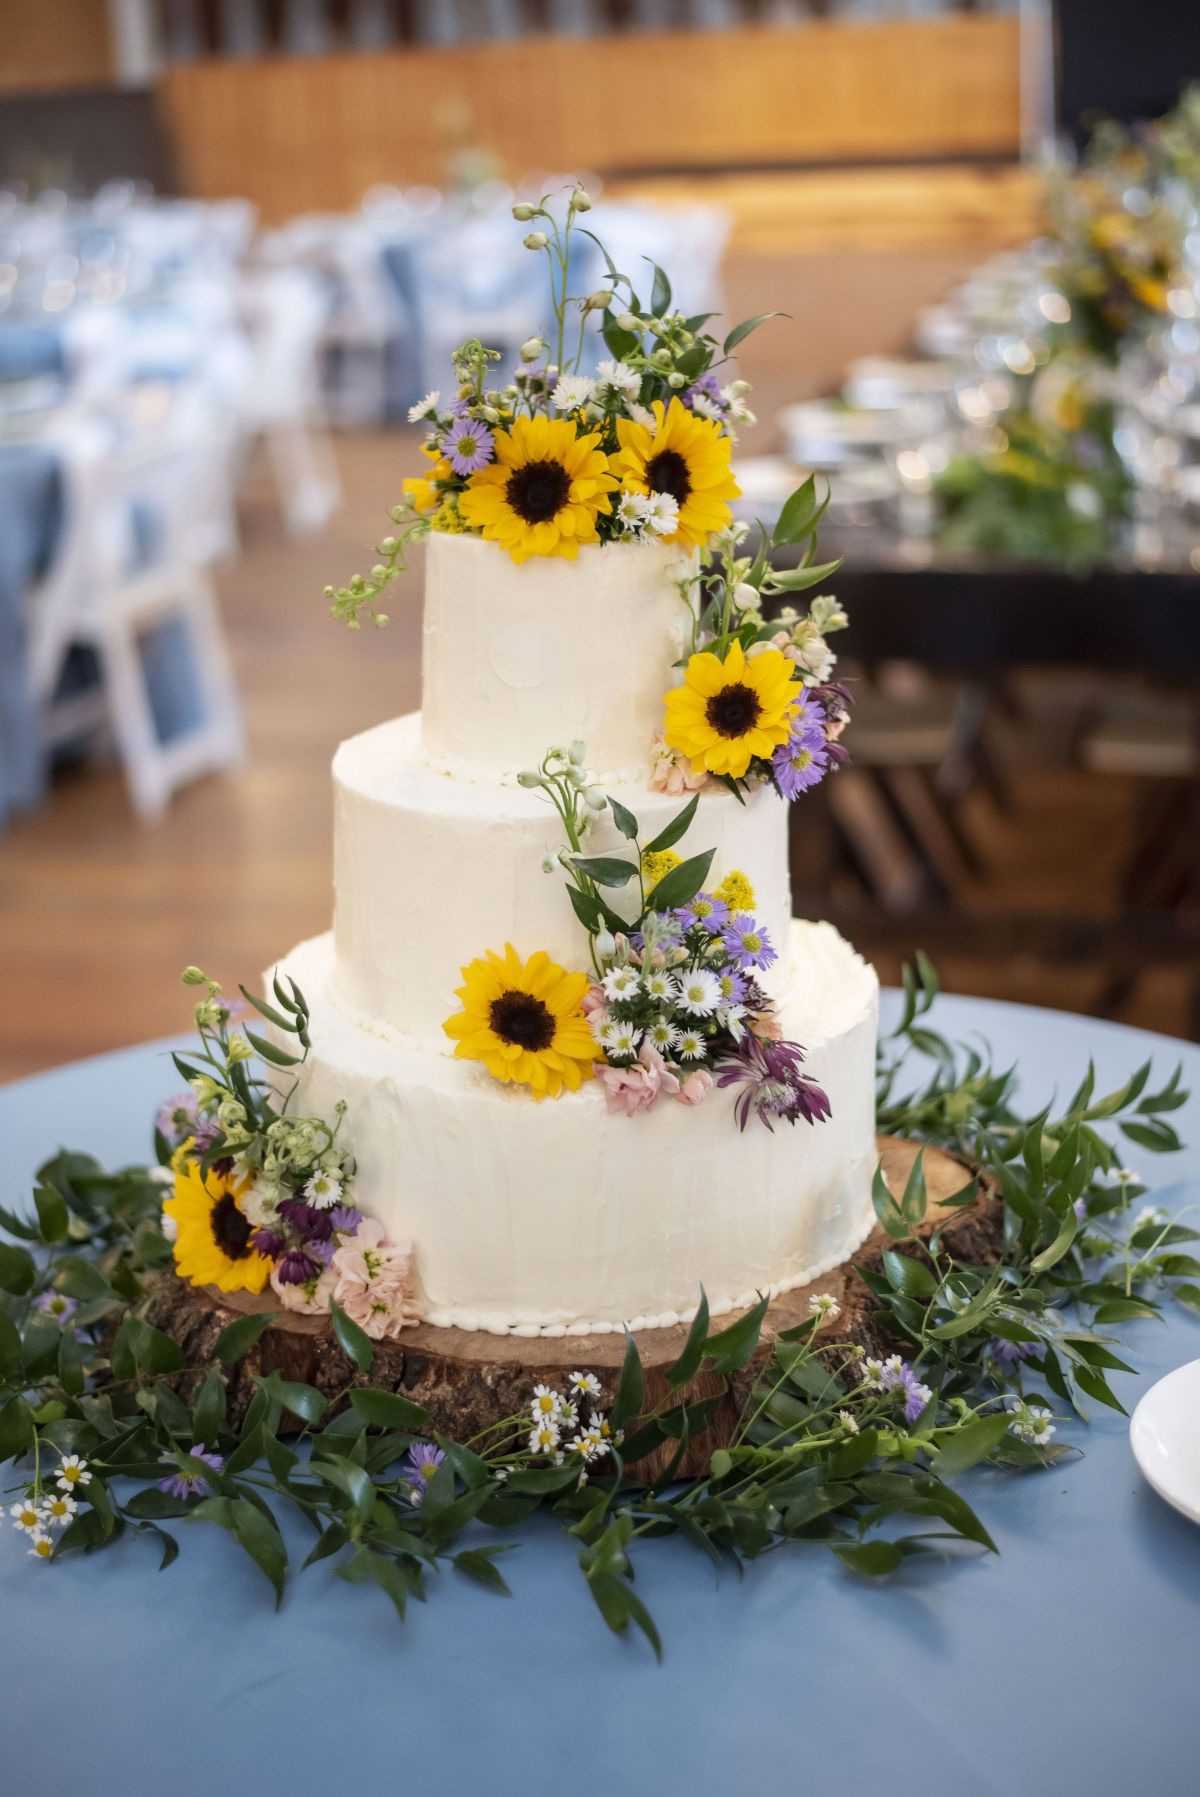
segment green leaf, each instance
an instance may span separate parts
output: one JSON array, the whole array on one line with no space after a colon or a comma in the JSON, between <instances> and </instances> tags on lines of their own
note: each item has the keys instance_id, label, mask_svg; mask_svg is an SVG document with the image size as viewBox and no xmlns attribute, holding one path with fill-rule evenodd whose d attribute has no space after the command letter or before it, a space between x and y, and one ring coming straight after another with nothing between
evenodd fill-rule
<instances>
[{"instance_id":1,"label":"green leaf","mask_svg":"<svg viewBox=\"0 0 1200 1797\"><path fill-rule=\"evenodd\" d=\"M6 1378L13 1373L21 1365L23 1350L21 1336L15 1324L5 1311L0 1310L0 1378Z\"/></svg>"},{"instance_id":2,"label":"green leaf","mask_svg":"<svg viewBox=\"0 0 1200 1797\"><path fill-rule=\"evenodd\" d=\"M709 1327L709 1309L706 1294L702 1286L698 1307L689 1329L688 1337L679 1357L667 1372L668 1388L674 1390L689 1382L698 1371L702 1360Z\"/></svg>"},{"instance_id":3,"label":"green leaf","mask_svg":"<svg viewBox=\"0 0 1200 1797\"><path fill-rule=\"evenodd\" d=\"M610 1416L610 1424L614 1431L627 1429L636 1421L640 1413L644 1395L644 1373L634 1336L627 1331L624 1358L620 1377Z\"/></svg>"},{"instance_id":4,"label":"green leaf","mask_svg":"<svg viewBox=\"0 0 1200 1797\"><path fill-rule=\"evenodd\" d=\"M0 1289L15 1295L24 1295L31 1290L35 1277L35 1263L26 1250L0 1241Z\"/></svg>"},{"instance_id":5,"label":"green leaf","mask_svg":"<svg viewBox=\"0 0 1200 1797\"><path fill-rule=\"evenodd\" d=\"M230 1531L239 1544L270 1581L276 1595L276 1609L282 1601L287 1563L286 1549L274 1518L244 1497L219 1496L203 1499L192 1508L191 1515L194 1520L211 1520Z\"/></svg>"},{"instance_id":6,"label":"green leaf","mask_svg":"<svg viewBox=\"0 0 1200 1797\"><path fill-rule=\"evenodd\" d=\"M322 1393L309 1384L282 1379L275 1371L267 1375L257 1375L255 1381L257 1387L271 1399L281 1404L284 1410L291 1413L310 1425L318 1423L328 1407L328 1401Z\"/></svg>"},{"instance_id":7,"label":"green leaf","mask_svg":"<svg viewBox=\"0 0 1200 1797\"><path fill-rule=\"evenodd\" d=\"M939 1477L944 1479L956 1476L985 1458L1003 1441L1008 1432L1011 1419L1007 1414L1000 1414L979 1418L965 1425L939 1446L936 1464Z\"/></svg>"},{"instance_id":8,"label":"green leaf","mask_svg":"<svg viewBox=\"0 0 1200 1797\"><path fill-rule=\"evenodd\" d=\"M639 871L635 864L617 857L571 857L571 865L576 871L585 875L599 885L608 888L621 888Z\"/></svg>"},{"instance_id":9,"label":"green leaf","mask_svg":"<svg viewBox=\"0 0 1200 1797\"><path fill-rule=\"evenodd\" d=\"M315 1458L310 1462L310 1470L349 1499L357 1516L363 1521L370 1515L375 1499L375 1484L365 1470L350 1461Z\"/></svg>"},{"instance_id":10,"label":"green leaf","mask_svg":"<svg viewBox=\"0 0 1200 1797\"><path fill-rule=\"evenodd\" d=\"M747 1364L752 1358L757 1347L762 1325L768 1307L769 1297L764 1294L756 1305L724 1330L708 1338L705 1345L705 1360L711 1362L711 1371L722 1374L734 1371Z\"/></svg>"},{"instance_id":11,"label":"green leaf","mask_svg":"<svg viewBox=\"0 0 1200 1797\"><path fill-rule=\"evenodd\" d=\"M878 1220L888 1235L897 1240L907 1239L910 1230L888 1186L881 1163L878 1163L874 1174L872 1185L872 1202Z\"/></svg>"},{"instance_id":12,"label":"green leaf","mask_svg":"<svg viewBox=\"0 0 1200 1797\"><path fill-rule=\"evenodd\" d=\"M782 507L772 535L772 543L777 546L791 544L801 540L808 534L809 526L817 508L815 478L811 473L803 484L793 492Z\"/></svg>"},{"instance_id":13,"label":"green leaf","mask_svg":"<svg viewBox=\"0 0 1200 1797\"><path fill-rule=\"evenodd\" d=\"M650 261L653 272L653 281L651 297L651 315L657 318L663 317L669 310L672 298L672 290L670 282L664 271L649 258L642 258Z\"/></svg>"},{"instance_id":14,"label":"green leaf","mask_svg":"<svg viewBox=\"0 0 1200 1797\"><path fill-rule=\"evenodd\" d=\"M350 1405L369 1424L389 1429L408 1431L419 1431L427 1428L431 1421L429 1413L418 1404L398 1393L368 1388L352 1390L349 1394Z\"/></svg>"},{"instance_id":15,"label":"green leaf","mask_svg":"<svg viewBox=\"0 0 1200 1797\"><path fill-rule=\"evenodd\" d=\"M186 1363L186 1357L180 1345L164 1333L131 1312L125 1316L121 1331L137 1366L144 1371L155 1373L172 1373L182 1370Z\"/></svg>"},{"instance_id":16,"label":"green leaf","mask_svg":"<svg viewBox=\"0 0 1200 1797\"><path fill-rule=\"evenodd\" d=\"M1119 1412L1123 1415L1127 1414L1124 1407L1112 1392L1103 1376L1097 1371L1083 1366L1075 1365L1072 1369L1072 1376L1079 1389L1096 1401Z\"/></svg>"},{"instance_id":17,"label":"green leaf","mask_svg":"<svg viewBox=\"0 0 1200 1797\"><path fill-rule=\"evenodd\" d=\"M924 1151L923 1147L916 1156L909 1172L900 1202L900 1211L906 1222L912 1227L916 1227L923 1221L927 1207L928 1200L923 1161Z\"/></svg>"},{"instance_id":18,"label":"green leaf","mask_svg":"<svg viewBox=\"0 0 1200 1797\"><path fill-rule=\"evenodd\" d=\"M290 1068L302 1064L304 1055L297 1056L280 1049L247 1027L244 1032L248 1040L262 1059L279 1068Z\"/></svg>"},{"instance_id":19,"label":"green leaf","mask_svg":"<svg viewBox=\"0 0 1200 1797\"><path fill-rule=\"evenodd\" d=\"M596 895L585 892L575 885L568 883L566 888L569 899L579 921L590 934L594 934L600 927L603 917L604 908L602 902Z\"/></svg>"},{"instance_id":20,"label":"green leaf","mask_svg":"<svg viewBox=\"0 0 1200 1797\"><path fill-rule=\"evenodd\" d=\"M19 1458L32 1445L34 1430L33 1418L29 1406L21 1396L12 1396L0 1409L0 1462Z\"/></svg>"},{"instance_id":21,"label":"green leaf","mask_svg":"<svg viewBox=\"0 0 1200 1797\"><path fill-rule=\"evenodd\" d=\"M197 1396L192 1417L193 1439L197 1445L215 1449L219 1437L224 1429L226 1420L226 1395L224 1382L216 1371L207 1375Z\"/></svg>"},{"instance_id":22,"label":"green leaf","mask_svg":"<svg viewBox=\"0 0 1200 1797\"><path fill-rule=\"evenodd\" d=\"M696 793L654 838L646 847L645 853L657 853L672 847L685 835L693 820L699 803L699 793Z\"/></svg>"},{"instance_id":23,"label":"green leaf","mask_svg":"<svg viewBox=\"0 0 1200 1797\"><path fill-rule=\"evenodd\" d=\"M894 1290L910 1297L925 1298L931 1297L937 1288L937 1279L927 1265L887 1248L882 1255L882 1262L887 1280Z\"/></svg>"},{"instance_id":24,"label":"green leaf","mask_svg":"<svg viewBox=\"0 0 1200 1797\"><path fill-rule=\"evenodd\" d=\"M73 1328L62 1329L58 1352L58 1377L64 1392L69 1396L76 1397L82 1393L86 1384L81 1346L77 1340Z\"/></svg>"},{"instance_id":25,"label":"green leaf","mask_svg":"<svg viewBox=\"0 0 1200 1797\"><path fill-rule=\"evenodd\" d=\"M88 1302L98 1300L119 1301L119 1297L105 1277L94 1264L78 1255L65 1255L56 1260L54 1270L56 1288L67 1295Z\"/></svg>"},{"instance_id":26,"label":"green leaf","mask_svg":"<svg viewBox=\"0 0 1200 1797\"><path fill-rule=\"evenodd\" d=\"M241 1360L258 1341L268 1327L281 1313L272 1311L244 1316L227 1325L220 1333L214 1346L214 1355L224 1366L232 1365Z\"/></svg>"},{"instance_id":27,"label":"green leaf","mask_svg":"<svg viewBox=\"0 0 1200 1797\"><path fill-rule=\"evenodd\" d=\"M824 564L813 564L782 571L773 571L769 577L769 591L797 592L806 590L826 580L842 566L842 557Z\"/></svg>"},{"instance_id":28,"label":"green leaf","mask_svg":"<svg viewBox=\"0 0 1200 1797\"><path fill-rule=\"evenodd\" d=\"M877 1539L866 1542L834 1545L833 1550L846 1566L859 1573L873 1577L884 1576L897 1570L903 1563L904 1555L900 1547L894 1542Z\"/></svg>"},{"instance_id":29,"label":"green leaf","mask_svg":"<svg viewBox=\"0 0 1200 1797\"><path fill-rule=\"evenodd\" d=\"M775 317L791 317L787 313L776 311L769 311L752 317L736 325L726 336L722 347L724 355L728 356L752 333L764 323Z\"/></svg>"},{"instance_id":30,"label":"green leaf","mask_svg":"<svg viewBox=\"0 0 1200 1797\"><path fill-rule=\"evenodd\" d=\"M500 1595L511 1596L510 1588L493 1562L493 1556L512 1550L506 1546L464 1550L453 1557L453 1564L457 1569Z\"/></svg>"},{"instance_id":31,"label":"green leaf","mask_svg":"<svg viewBox=\"0 0 1200 1797\"><path fill-rule=\"evenodd\" d=\"M361 1327L349 1317L335 1299L330 1298L330 1311L334 1333L339 1344L361 1373L370 1372L374 1357L374 1347L371 1339Z\"/></svg>"},{"instance_id":32,"label":"green leaf","mask_svg":"<svg viewBox=\"0 0 1200 1797\"><path fill-rule=\"evenodd\" d=\"M1079 1221L1072 1206L1065 1212L1054 1240L1044 1249L1034 1257L1030 1263L1030 1271L1035 1275L1039 1274L1055 1264L1068 1252L1079 1229Z\"/></svg>"},{"instance_id":33,"label":"green leaf","mask_svg":"<svg viewBox=\"0 0 1200 1797\"><path fill-rule=\"evenodd\" d=\"M667 911L686 905L702 888L708 875L715 853L714 849L685 860L668 872L654 889L651 900L652 908L657 911Z\"/></svg>"},{"instance_id":34,"label":"green leaf","mask_svg":"<svg viewBox=\"0 0 1200 1797\"><path fill-rule=\"evenodd\" d=\"M628 839L635 840L638 833L638 821L632 812L610 794L607 798L614 823L621 834Z\"/></svg>"},{"instance_id":35,"label":"green leaf","mask_svg":"<svg viewBox=\"0 0 1200 1797\"><path fill-rule=\"evenodd\" d=\"M1125 1136L1139 1146L1155 1153L1176 1151L1180 1146L1180 1140L1177 1134L1170 1126L1152 1118L1144 1122L1124 1121L1119 1126Z\"/></svg>"},{"instance_id":36,"label":"green leaf","mask_svg":"<svg viewBox=\"0 0 1200 1797\"><path fill-rule=\"evenodd\" d=\"M58 1191L49 1186L39 1186L33 1194L42 1240L48 1243L58 1242L66 1236L69 1225L69 1217L66 1203Z\"/></svg>"}]
</instances>

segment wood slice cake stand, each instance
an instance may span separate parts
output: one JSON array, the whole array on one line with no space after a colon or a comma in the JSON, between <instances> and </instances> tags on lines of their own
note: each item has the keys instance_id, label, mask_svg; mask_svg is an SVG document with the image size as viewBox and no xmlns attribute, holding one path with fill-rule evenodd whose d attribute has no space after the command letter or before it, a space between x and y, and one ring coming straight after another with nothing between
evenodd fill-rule
<instances>
[{"instance_id":1,"label":"wood slice cake stand","mask_svg":"<svg viewBox=\"0 0 1200 1797\"><path fill-rule=\"evenodd\" d=\"M361 1376L336 1342L327 1319L284 1313L268 1327L256 1345L228 1373L227 1407L231 1423L238 1424L254 1392L254 1375L277 1371L286 1379L305 1382L339 1402L354 1384L398 1391L427 1409L438 1432L461 1441L528 1407L535 1382L562 1388L573 1370L594 1371L611 1399L625 1350L623 1334L525 1338L421 1325L405 1330L399 1340L377 1342L371 1373ZM889 1239L878 1226L850 1260L812 1283L779 1296L769 1306L754 1360L734 1377L703 1438L688 1447L677 1471L683 1477L703 1475L714 1448L730 1441L750 1389L778 1334L810 1319L809 1298L820 1291L834 1294L842 1312L828 1332L838 1340L852 1340L873 1353L892 1351L875 1318L875 1301L857 1269L877 1265ZM277 1308L269 1291L257 1297L194 1287L168 1273L154 1287L146 1318L186 1349L189 1370L173 1383L190 1399L213 1364L214 1343L223 1328L237 1316ZM928 1205L921 1235L938 1228L958 1259L981 1262L995 1257L1001 1241L1001 1207L991 1189L985 1189L969 1208L939 1212L938 1203L962 1189L974 1170L940 1148L925 1146L924 1163ZM643 1333L637 1340L645 1375L645 1409L650 1410L667 1395L667 1372L684 1347L688 1328L682 1324ZM881 1135L877 1144L888 1189L899 1199L919 1147L915 1143ZM671 1402L709 1397L721 1389L721 1378L701 1375L673 1396ZM675 1449L671 1442L637 1466L648 1480L656 1476ZM725 1328L735 1318L725 1315L713 1327Z\"/></svg>"}]
</instances>

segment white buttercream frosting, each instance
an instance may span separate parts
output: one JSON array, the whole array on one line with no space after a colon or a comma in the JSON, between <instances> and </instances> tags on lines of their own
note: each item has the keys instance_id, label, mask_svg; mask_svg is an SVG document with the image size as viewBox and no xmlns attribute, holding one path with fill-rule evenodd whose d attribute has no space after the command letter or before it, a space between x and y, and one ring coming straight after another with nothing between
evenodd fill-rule
<instances>
[{"instance_id":1,"label":"white buttercream frosting","mask_svg":"<svg viewBox=\"0 0 1200 1797\"><path fill-rule=\"evenodd\" d=\"M354 1199L394 1236L415 1241L424 1315L433 1324L524 1335L579 1335L665 1326L691 1317L703 1284L715 1316L816 1278L854 1252L871 1229L877 984L874 973L828 924L793 924L787 988L779 998L785 1034L807 1047L809 1069L829 1091L833 1115L817 1125L736 1128L731 1092L715 1091L695 1110L664 1101L635 1118L607 1113L600 1084L540 1105L523 1089L499 1086L478 1064L464 1062L380 1020L376 1007L353 1008L334 996L334 947L329 935L299 946L282 965L304 992L312 1010L312 1049L293 1104L325 1116L344 1097L358 1168Z\"/></svg>"},{"instance_id":2,"label":"white buttercream frosting","mask_svg":"<svg viewBox=\"0 0 1200 1797\"><path fill-rule=\"evenodd\" d=\"M561 824L540 791L451 780L424 764L417 715L379 726L342 745L334 760L336 987L348 1005L405 1033L440 1045L443 1022L456 1008L463 964L510 941L525 956L541 948L569 969L586 966L586 941L566 895L564 876L541 871L543 854L562 845ZM691 827L675 848L682 857L714 848L713 882L735 868L745 872L755 890L758 915L783 953L791 914L785 807L766 787L740 802L723 787L704 790ZM640 819L643 841L651 841L687 800L650 791L644 784L607 787ZM607 816L586 842L588 854L630 853ZM623 915L637 908L633 884L608 896Z\"/></svg>"},{"instance_id":3,"label":"white buttercream frosting","mask_svg":"<svg viewBox=\"0 0 1200 1797\"><path fill-rule=\"evenodd\" d=\"M652 542L583 547L573 562L538 557L518 566L495 545L472 536L434 533L428 539L424 614L422 732L427 755L465 777L492 781L536 765L550 744L576 737L586 740L592 765L599 769L638 769L646 765L651 734L661 724L663 695L676 678L671 669L688 644L689 612L671 576L686 566L682 551Z\"/></svg>"}]
</instances>

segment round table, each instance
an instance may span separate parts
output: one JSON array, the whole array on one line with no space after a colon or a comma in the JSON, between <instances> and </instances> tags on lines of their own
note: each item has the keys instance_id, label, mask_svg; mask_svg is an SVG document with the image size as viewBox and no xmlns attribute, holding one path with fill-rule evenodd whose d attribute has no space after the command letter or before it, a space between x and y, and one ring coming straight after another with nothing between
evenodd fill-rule
<instances>
[{"instance_id":1,"label":"round table","mask_svg":"<svg viewBox=\"0 0 1200 1797\"><path fill-rule=\"evenodd\" d=\"M50 1568L28 1559L12 1530L0 1534L0 1668L5 1786L64 1797L81 1785L127 1797L198 1797L243 1790L276 1797L417 1790L508 1797L555 1788L586 1797L678 1791L734 1797L757 1790L1012 1797L1124 1797L1138 1788L1165 1797L1196 1790L1192 1713L1200 1590L1200 1532L1157 1499L1136 1470L1122 1417L1102 1410L1089 1427L1060 1421L1058 1438L1079 1446L1083 1457L1038 1475L969 1474L964 1488L1001 1548L999 1559L972 1549L912 1562L890 1583L858 1578L821 1550L781 1550L736 1574L719 1573L682 1541L643 1544L637 1580L665 1638L661 1669L638 1636L612 1637L593 1610L568 1539L552 1524L528 1530L503 1567L515 1595L495 1598L449 1570L402 1627L382 1594L347 1586L321 1566L299 1576L277 1616L260 1574L219 1530L183 1525L184 1552L165 1575L147 1543L130 1539L95 1557ZM161 1042L65 1067L0 1091L4 1202L27 1204L31 1170L63 1142L112 1163L144 1157L152 1109L178 1082ZM932 1020L946 1035L986 1037L1001 1068L1016 1061L1030 1110L1056 1090L1064 1101L1092 1055L1101 1092L1116 1086L1149 1054L1163 1075L1182 1058L1185 1084L1200 1090L1200 1049L1107 1023L995 1002L943 997ZM1122 1337L1140 1376L1114 1378L1129 1409L1150 1380L1200 1354L1200 1321L1173 1307L1162 1322L1127 1326ZM1159 1160L1129 1148L1162 1204L1176 1211L1200 1198L1200 1095L1175 1118L1192 1150Z\"/></svg>"}]
</instances>

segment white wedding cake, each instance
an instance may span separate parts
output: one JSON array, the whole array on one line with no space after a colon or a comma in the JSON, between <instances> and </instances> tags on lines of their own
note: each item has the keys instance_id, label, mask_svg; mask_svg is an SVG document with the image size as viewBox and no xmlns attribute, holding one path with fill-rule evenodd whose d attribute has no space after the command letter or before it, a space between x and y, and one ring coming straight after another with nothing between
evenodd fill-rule
<instances>
[{"instance_id":1,"label":"white wedding cake","mask_svg":"<svg viewBox=\"0 0 1200 1797\"><path fill-rule=\"evenodd\" d=\"M543 951L565 970L586 968L587 938L560 880L542 869L557 854L562 832L543 792L516 777L540 765L550 745L586 739L589 786L609 799L586 839L590 858L627 847L615 821L622 805L650 840L678 815L684 793L651 787L656 733L691 630L686 545L648 539L583 544L572 559L539 555L518 563L485 537L434 530L427 538L422 709L346 741L333 759L336 899L333 932L297 946L280 965L309 1003L311 1044L294 1102L300 1111L330 1117L341 1100L352 1123L356 1202L394 1239L412 1242L418 1308L429 1324L526 1336L653 1329L690 1318L703 1286L715 1316L809 1281L850 1256L871 1229L877 978L828 923L792 922L785 808L767 785L743 793L709 780L677 849L683 857L714 849L713 869L742 874L779 958L759 975L781 1035L805 1049L804 1068L827 1094L829 1114L810 1125L737 1128L733 1094L714 1086L701 1104L659 1102L627 1115L598 1076L546 1103L457 1054L445 1028L471 958L510 943L520 957ZM630 918L637 901L614 889L611 907Z\"/></svg>"}]
</instances>

